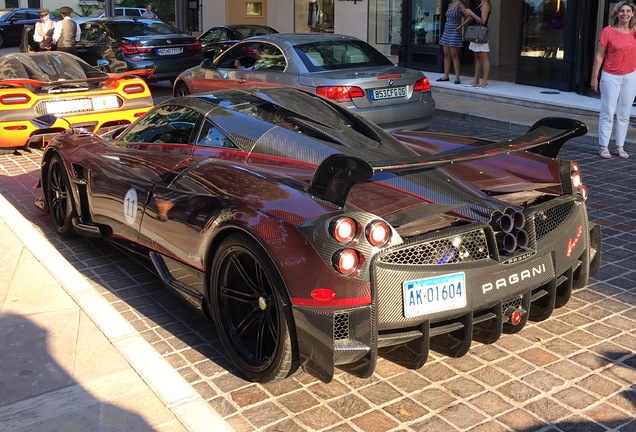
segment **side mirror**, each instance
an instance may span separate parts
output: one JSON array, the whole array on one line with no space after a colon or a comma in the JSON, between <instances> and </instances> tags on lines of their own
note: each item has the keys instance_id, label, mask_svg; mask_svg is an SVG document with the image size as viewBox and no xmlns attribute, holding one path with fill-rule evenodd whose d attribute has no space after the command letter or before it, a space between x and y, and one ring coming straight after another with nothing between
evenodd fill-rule
<instances>
[{"instance_id":1,"label":"side mirror","mask_svg":"<svg viewBox=\"0 0 636 432\"><path fill-rule=\"evenodd\" d=\"M216 66L214 64L213 60L210 58L206 58L201 62L200 66L204 69L214 69Z\"/></svg>"}]
</instances>

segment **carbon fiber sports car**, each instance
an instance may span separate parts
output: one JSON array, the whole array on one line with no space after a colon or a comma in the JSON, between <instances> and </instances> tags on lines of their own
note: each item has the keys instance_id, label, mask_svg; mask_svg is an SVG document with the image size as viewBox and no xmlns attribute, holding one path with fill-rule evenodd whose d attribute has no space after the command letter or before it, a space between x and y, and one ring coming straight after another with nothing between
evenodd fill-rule
<instances>
[{"instance_id":1,"label":"carbon fiber sports car","mask_svg":"<svg viewBox=\"0 0 636 432\"><path fill-rule=\"evenodd\" d=\"M337 367L364 378L373 373L378 355L415 369L424 365L430 348L452 357L466 354L473 340L491 344L504 333L519 332L529 320L542 320L567 302L573 289L585 286L600 264L601 227L587 221L586 192L577 163L555 159L563 143L588 131L582 122L561 118L544 118L518 139L495 142L453 135L404 131L392 134L335 103L295 88L265 88L254 90L232 90L173 99L160 104L133 125L103 137L75 130L60 134L44 151L41 175L42 198L35 203L50 212L59 234L103 237L149 259L167 285L207 314L215 323L227 353L241 375L260 383L286 378L300 367L328 383Z\"/></svg>"},{"instance_id":2,"label":"carbon fiber sports car","mask_svg":"<svg viewBox=\"0 0 636 432\"><path fill-rule=\"evenodd\" d=\"M147 83L141 77L148 77L154 73L152 69L131 71L119 74L108 74L91 66L79 58L67 53L56 51L44 51L35 53L11 53L0 56L0 155L31 146L43 146L55 135L70 127L83 128L98 133L105 133L112 129L131 124L154 105ZM33 118L46 114L63 116L66 121L60 120L43 129L36 128L31 122Z\"/></svg>"}]
</instances>

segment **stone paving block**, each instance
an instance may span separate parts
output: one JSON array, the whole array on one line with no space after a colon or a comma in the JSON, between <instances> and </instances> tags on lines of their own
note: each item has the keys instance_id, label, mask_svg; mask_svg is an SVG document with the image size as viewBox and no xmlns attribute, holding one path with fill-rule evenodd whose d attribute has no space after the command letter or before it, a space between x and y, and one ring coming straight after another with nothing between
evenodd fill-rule
<instances>
[{"instance_id":1,"label":"stone paving block","mask_svg":"<svg viewBox=\"0 0 636 432\"><path fill-rule=\"evenodd\" d=\"M584 409L592 405L598 401L598 398L586 392L579 388L575 387L571 387L554 394L554 398L558 400L562 403L570 407L580 410Z\"/></svg>"},{"instance_id":2,"label":"stone paving block","mask_svg":"<svg viewBox=\"0 0 636 432\"><path fill-rule=\"evenodd\" d=\"M296 416L296 420L311 430L316 430L321 429L329 425L332 425L342 421L342 417L333 412L334 411L323 405L321 405L301 413Z\"/></svg>"},{"instance_id":3,"label":"stone paving block","mask_svg":"<svg viewBox=\"0 0 636 432\"><path fill-rule=\"evenodd\" d=\"M473 425L478 424L487 419L485 416L464 403L458 403L438 413L439 416L458 429L463 430L469 430Z\"/></svg>"},{"instance_id":4,"label":"stone paving block","mask_svg":"<svg viewBox=\"0 0 636 432\"><path fill-rule=\"evenodd\" d=\"M371 408L371 405L364 400L359 396L355 394L348 394L328 402L328 406L341 416L346 419L354 417L363 413Z\"/></svg>"},{"instance_id":5,"label":"stone paving block","mask_svg":"<svg viewBox=\"0 0 636 432\"><path fill-rule=\"evenodd\" d=\"M396 390L394 387L387 383L379 382L358 390L358 393L364 397L373 405L380 406L402 397L402 393Z\"/></svg>"},{"instance_id":6,"label":"stone paving block","mask_svg":"<svg viewBox=\"0 0 636 432\"><path fill-rule=\"evenodd\" d=\"M242 411L242 415L253 425L259 429L277 422L287 417L287 414L278 406L272 402L266 402L262 404Z\"/></svg>"},{"instance_id":7,"label":"stone paving block","mask_svg":"<svg viewBox=\"0 0 636 432\"><path fill-rule=\"evenodd\" d=\"M411 425L412 429L419 432L434 432L447 431L449 432L458 431L458 429L447 422L439 416L433 416Z\"/></svg>"},{"instance_id":8,"label":"stone paving block","mask_svg":"<svg viewBox=\"0 0 636 432\"><path fill-rule=\"evenodd\" d=\"M544 422L532 414L522 409L515 409L497 417L497 420L505 425L515 431L536 431L544 427Z\"/></svg>"},{"instance_id":9,"label":"stone paving block","mask_svg":"<svg viewBox=\"0 0 636 432\"><path fill-rule=\"evenodd\" d=\"M481 411L491 416L492 417L503 412L507 411L514 406L511 404L498 394L492 391L483 393L468 400L469 403L477 408Z\"/></svg>"},{"instance_id":10,"label":"stone paving block","mask_svg":"<svg viewBox=\"0 0 636 432\"><path fill-rule=\"evenodd\" d=\"M400 423L407 423L422 417L430 412L429 410L412 399L402 399L402 400L386 406L383 409Z\"/></svg>"},{"instance_id":11,"label":"stone paving block","mask_svg":"<svg viewBox=\"0 0 636 432\"><path fill-rule=\"evenodd\" d=\"M382 432L392 430L400 424L396 420L390 417L382 411L372 411L361 416L352 419L352 421L356 426L365 431L373 431Z\"/></svg>"}]
</instances>

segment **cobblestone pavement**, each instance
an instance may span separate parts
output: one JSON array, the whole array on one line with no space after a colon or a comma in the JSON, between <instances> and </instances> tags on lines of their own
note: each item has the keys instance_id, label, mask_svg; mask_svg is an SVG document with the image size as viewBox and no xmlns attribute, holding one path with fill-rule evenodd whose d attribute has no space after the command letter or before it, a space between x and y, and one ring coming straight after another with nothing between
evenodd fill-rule
<instances>
[{"instance_id":1,"label":"cobblestone pavement","mask_svg":"<svg viewBox=\"0 0 636 432\"><path fill-rule=\"evenodd\" d=\"M142 263L102 241L62 240L54 233L50 219L31 204L40 191L31 188L37 181L41 152L0 156L0 192L48 239L191 385L238 431L303 431L307 430L362 431L636 431L636 277L633 255L636 250L636 208L634 159L601 161L593 145L574 141L566 145L562 156L580 161L584 180L590 189L589 218L603 225L603 267L586 288L575 291L569 303L543 322L529 324L517 335L505 335L491 346L474 343L467 356L452 359L434 353L420 370L408 370L381 358L372 377L362 380L342 372L328 385L302 373L280 383L260 385L241 380L225 356L213 326L165 288ZM503 140L517 133L436 116L431 129Z\"/></svg>"}]
</instances>

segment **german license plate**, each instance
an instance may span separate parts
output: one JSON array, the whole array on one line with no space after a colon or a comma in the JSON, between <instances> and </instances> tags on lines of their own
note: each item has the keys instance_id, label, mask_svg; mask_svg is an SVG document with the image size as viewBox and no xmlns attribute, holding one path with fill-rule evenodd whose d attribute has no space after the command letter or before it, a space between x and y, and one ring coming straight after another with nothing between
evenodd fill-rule
<instances>
[{"instance_id":1,"label":"german license plate","mask_svg":"<svg viewBox=\"0 0 636 432\"><path fill-rule=\"evenodd\" d=\"M176 47L174 48L158 48L157 50L157 54L160 55L177 55L182 53L184 48L180 47Z\"/></svg>"},{"instance_id":2,"label":"german license plate","mask_svg":"<svg viewBox=\"0 0 636 432\"><path fill-rule=\"evenodd\" d=\"M430 278L407 281L403 282L403 291L404 313L405 317L411 317L465 307L467 303L466 297L465 274L462 272Z\"/></svg>"},{"instance_id":3,"label":"german license plate","mask_svg":"<svg viewBox=\"0 0 636 432\"><path fill-rule=\"evenodd\" d=\"M391 87L387 88L377 89L371 91L370 96L372 100L378 100L394 98L405 97L406 95L406 87Z\"/></svg>"}]
</instances>

